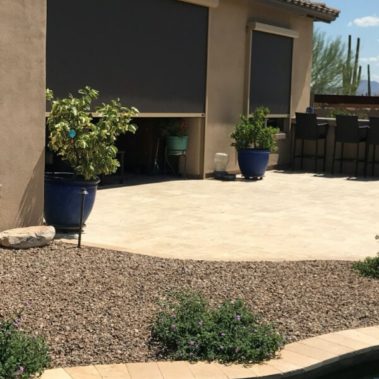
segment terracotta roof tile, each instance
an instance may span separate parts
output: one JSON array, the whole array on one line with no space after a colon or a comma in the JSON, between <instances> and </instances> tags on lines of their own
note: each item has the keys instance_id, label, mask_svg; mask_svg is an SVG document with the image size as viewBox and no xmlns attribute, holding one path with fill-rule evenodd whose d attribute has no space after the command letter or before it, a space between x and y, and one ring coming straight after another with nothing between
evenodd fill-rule
<instances>
[{"instance_id":1,"label":"terracotta roof tile","mask_svg":"<svg viewBox=\"0 0 379 379\"><path fill-rule=\"evenodd\" d=\"M328 6L324 3L319 2L315 2L308 0L280 0L280 2L289 4L290 5L298 6L304 9L308 9L313 12L319 13L321 17L320 18L320 19L324 18L321 16L324 15L331 21L335 20L339 15L340 11L337 9Z\"/></svg>"}]
</instances>

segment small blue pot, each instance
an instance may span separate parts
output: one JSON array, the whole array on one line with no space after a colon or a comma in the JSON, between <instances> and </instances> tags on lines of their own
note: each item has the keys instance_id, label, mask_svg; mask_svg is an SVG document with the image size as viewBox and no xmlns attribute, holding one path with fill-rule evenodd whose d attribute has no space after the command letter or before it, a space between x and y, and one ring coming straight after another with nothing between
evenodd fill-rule
<instances>
[{"instance_id":1,"label":"small blue pot","mask_svg":"<svg viewBox=\"0 0 379 379\"><path fill-rule=\"evenodd\" d=\"M86 221L93 207L96 195L97 187L100 180L86 181L76 177L70 173L45 173L45 190L44 213L45 220L48 225L52 225L58 230L79 230L80 222L81 198L81 189L84 188L89 193L85 196L83 214L83 224Z\"/></svg>"},{"instance_id":2,"label":"small blue pot","mask_svg":"<svg viewBox=\"0 0 379 379\"><path fill-rule=\"evenodd\" d=\"M262 178L264 175L267 168L270 153L269 150L251 149L242 149L238 150L238 161L241 173L246 179L257 178Z\"/></svg>"}]
</instances>

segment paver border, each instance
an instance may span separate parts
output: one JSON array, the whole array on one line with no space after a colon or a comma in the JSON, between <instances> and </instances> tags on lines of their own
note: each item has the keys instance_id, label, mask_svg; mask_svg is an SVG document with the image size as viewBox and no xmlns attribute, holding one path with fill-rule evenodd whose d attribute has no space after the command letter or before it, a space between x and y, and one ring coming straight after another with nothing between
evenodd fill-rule
<instances>
[{"instance_id":1,"label":"paver border","mask_svg":"<svg viewBox=\"0 0 379 379\"><path fill-rule=\"evenodd\" d=\"M306 373L308 379L335 369L336 362L341 368L371 360L379 351L379 325L370 327L347 330L322 335L286 345L276 358L263 363L249 366L237 365L224 365L217 363L210 363L200 362L192 364L184 361L170 362L158 362L132 363L108 365L96 365L53 369L45 371L40 379L188 379L255 379L302 378Z\"/></svg>"}]
</instances>

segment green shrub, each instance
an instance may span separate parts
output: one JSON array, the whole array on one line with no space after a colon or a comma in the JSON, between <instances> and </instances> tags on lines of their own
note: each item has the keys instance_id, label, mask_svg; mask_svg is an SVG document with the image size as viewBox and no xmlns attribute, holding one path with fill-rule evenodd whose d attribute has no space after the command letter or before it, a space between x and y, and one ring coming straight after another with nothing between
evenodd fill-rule
<instances>
[{"instance_id":1,"label":"green shrub","mask_svg":"<svg viewBox=\"0 0 379 379\"><path fill-rule=\"evenodd\" d=\"M176 136L179 137L188 136L188 125L185 119L183 118L164 118L160 120L159 125L162 137L172 136Z\"/></svg>"},{"instance_id":2,"label":"green shrub","mask_svg":"<svg viewBox=\"0 0 379 379\"><path fill-rule=\"evenodd\" d=\"M283 339L270 325L261 323L257 317L250 312L241 300L227 301L216 308L210 308L206 301L198 294L185 294L181 293L174 296L163 304L163 309L158 315L153 327L152 336L153 341L157 343L164 355L168 358L175 360L187 360L194 361L201 360L226 362L249 363L259 362L265 359L272 358L277 350L283 345Z\"/></svg>"},{"instance_id":3,"label":"green shrub","mask_svg":"<svg viewBox=\"0 0 379 379\"><path fill-rule=\"evenodd\" d=\"M266 123L266 119L270 111L265 107L258 107L253 113L248 116L241 115L239 120L235 127L231 137L234 141L232 144L237 150L249 148L262 149L267 149L271 151L275 151L277 147L277 144L275 136L279 131L279 129L267 126Z\"/></svg>"},{"instance_id":4,"label":"green shrub","mask_svg":"<svg viewBox=\"0 0 379 379\"><path fill-rule=\"evenodd\" d=\"M361 275L374 278L379 279L379 254L375 257L367 257L364 261L360 261L356 262L353 264L353 268L358 271Z\"/></svg>"},{"instance_id":5,"label":"green shrub","mask_svg":"<svg viewBox=\"0 0 379 379\"><path fill-rule=\"evenodd\" d=\"M134 107L128 108L122 105L119 99L112 100L92 109L92 103L100 96L98 91L87 86L77 92L81 96L75 97L71 94L66 98L54 98L54 92L47 88L46 97L51 104L51 110L47 119L48 133L49 142L48 147L70 165L75 174L87 180L93 180L102 174L107 175L115 172L120 165L116 158L117 148L115 144L118 136L127 132L136 133L137 125L132 124L132 118L138 114L138 110ZM95 112L100 118L98 122L94 122L91 111Z\"/></svg>"},{"instance_id":6,"label":"green shrub","mask_svg":"<svg viewBox=\"0 0 379 379\"><path fill-rule=\"evenodd\" d=\"M328 114L325 116L335 118L337 114L338 115L349 115L358 116L359 119L367 119L370 117L369 116L368 112L363 109L359 109L353 108L355 109L351 109L344 107L343 108L337 107L333 107L328 110Z\"/></svg>"},{"instance_id":7,"label":"green shrub","mask_svg":"<svg viewBox=\"0 0 379 379\"><path fill-rule=\"evenodd\" d=\"M44 369L48 367L50 360L47 347L44 341L41 337L36 337L29 335L19 329L20 314L12 320L4 320L0 321L0 379L27 379L41 375Z\"/></svg>"}]
</instances>

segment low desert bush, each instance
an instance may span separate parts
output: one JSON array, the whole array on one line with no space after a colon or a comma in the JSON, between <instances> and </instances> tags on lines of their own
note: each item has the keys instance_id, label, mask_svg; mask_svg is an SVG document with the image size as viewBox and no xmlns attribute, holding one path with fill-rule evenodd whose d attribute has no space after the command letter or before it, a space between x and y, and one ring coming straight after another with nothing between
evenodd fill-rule
<instances>
[{"instance_id":1,"label":"low desert bush","mask_svg":"<svg viewBox=\"0 0 379 379\"><path fill-rule=\"evenodd\" d=\"M34 378L42 374L43 370L49 365L50 360L47 346L41 337L32 336L19 329L21 315L17 315L14 319L8 320L0 320L0 379L27 379Z\"/></svg>"},{"instance_id":2,"label":"low desert bush","mask_svg":"<svg viewBox=\"0 0 379 379\"><path fill-rule=\"evenodd\" d=\"M365 260L356 262L353 264L353 268L358 271L361 275L374 278L379 279L379 254L375 257L367 257Z\"/></svg>"},{"instance_id":3,"label":"low desert bush","mask_svg":"<svg viewBox=\"0 0 379 379\"><path fill-rule=\"evenodd\" d=\"M242 300L226 301L218 307L211 308L205 300L199 294L189 293L180 293L170 297L167 301L162 304L162 309L154 323L152 331L152 339L159 347L162 354L169 359L195 361L200 360L225 362L248 363L260 362L266 359L274 357L276 352L283 344L283 339L274 329L271 325L261 322L257 316L251 313Z\"/></svg>"}]
</instances>

